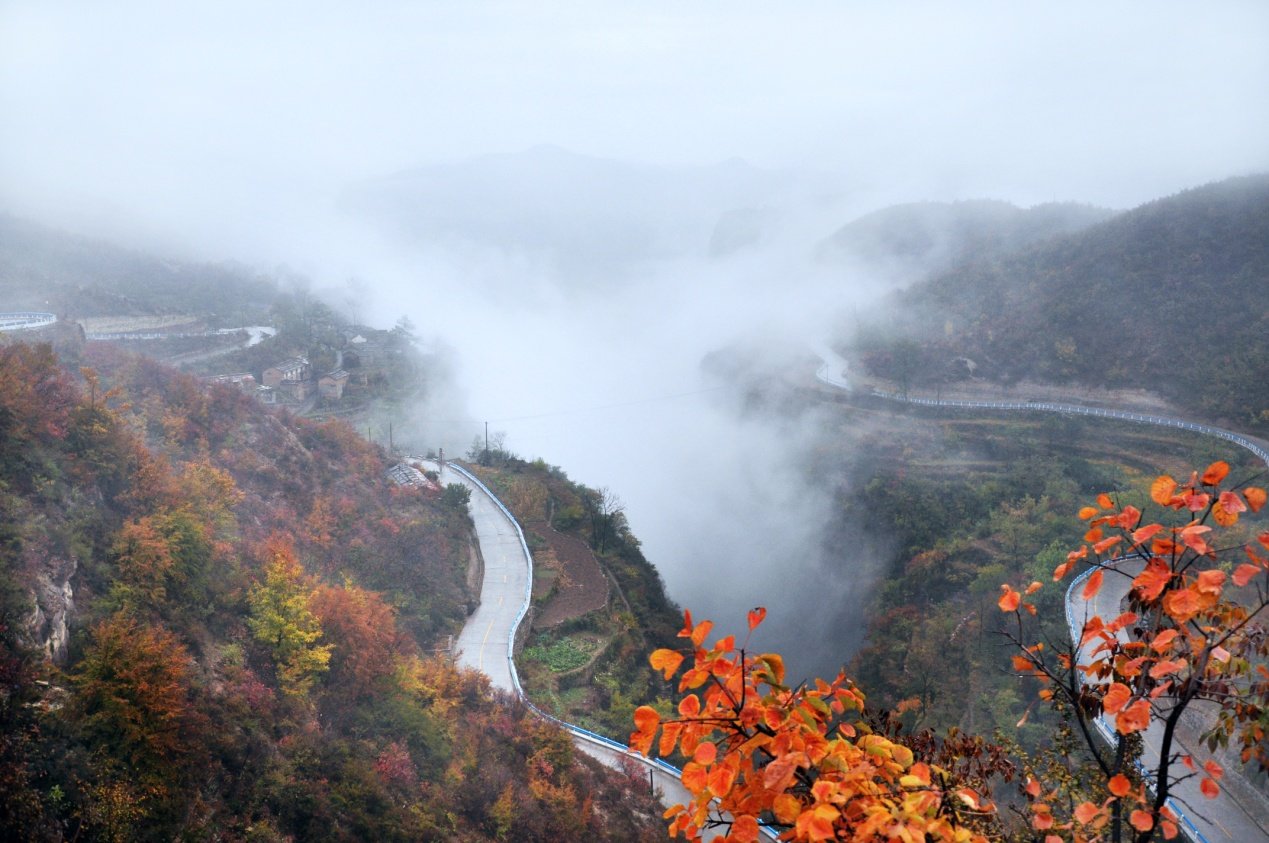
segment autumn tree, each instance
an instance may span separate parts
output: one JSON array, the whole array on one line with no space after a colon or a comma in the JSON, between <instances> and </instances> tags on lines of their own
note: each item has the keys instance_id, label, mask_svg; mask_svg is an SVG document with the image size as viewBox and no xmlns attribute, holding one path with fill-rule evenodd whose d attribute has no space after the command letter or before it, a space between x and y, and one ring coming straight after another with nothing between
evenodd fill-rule
<instances>
[{"instance_id":1,"label":"autumn tree","mask_svg":"<svg viewBox=\"0 0 1269 843\"><path fill-rule=\"evenodd\" d=\"M199 753L195 739L200 718L192 704L192 659L176 636L161 627L146 625L124 615L117 615L93 627L90 646L72 676L77 690L76 705L85 731L114 758L124 760L131 768L157 780L180 768Z\"/></svg>"},{"instance_id":2,"label":"autumn tree","mask_svg":"<svg viewBox=\"0 0 1269 843\"><path fill-rule=\"evenodd\" d=\"M864 694L841 673L831 682L820 680L791 687L786 681L783 660L777 653L751 654L729 634L706 646L712 623L694 623L689 612L679 635L690 643L686 653L662 648L652 652L650 663L668 679L681 672L677 716L664 717L650 705L637 708L631 747L647 755L655 743L662 757L678 750L688 759L682 769L682 782L693 798L666 811L670 833L698 841L706 830L720 829L724 841L756 841L761 833L760 823L766 822L786 840L923 841L985 841L994 824L994 808L982 791L957 780L952 770L917 758L908 746L873 729L864 716ZM749 613L750 632L762 621L766 610L756 609Z\"/></svg>"},{"instance_id":3,"label":"autumn tree","mask_svg":"<svg viewBox=\"0 0 1269 843\"><path fill-rule=\"evenodd\" d=\"M331 655L331 646L318 644L322 631L319 620L310 607L310 600L313 590L308 584L304 571L289 542L279 537L275 537L266 544L265 579L251 587L249 598L251 613L248 623L255 637L271 649L280 684L284 692L293 697L303 697L311 687L316 678L327 670Z\"/></svg>"},{"instance_id":4,"label":"autumn tree","mask_svg":"<svg viewBox=\"0 0 1269 843\"><path fill-rule=\"evenodd\" d=\"M378 682L391 674L394 668L394 657L402 642L396 626L396 612L378 593L346 583L342 586L319 586L309 600L309 607L319 621L325 637L332 647L329 665L331 685L350 698L356 699L373 695Z\"/></svg>"},{"instance_id":5,"label":"autumn tree","mask_svg":"<svg viewBox=\"0 0 1269 843\"><path fill-rule=\"evenodd\" d=\"M1218 461L1182 483L1165 474L1153 481L1145 511L1123 499L1104 494L1078 514L1090 524L1082 545L1057 567L1052 578L1060 582L1078 565L1088 565L1077 598L1078 641L1066 645L1036 639L1036 608L1025 599L1043 586L1037 581L1020 592L1004 584L998 606L1014 619L1007 637L1017 646L1013 670L1041 682L1040 696L1073 722L1097 768L1095 786L1072 793L1072 782L1047 780L1038 772L1027 784L1033 828L1058 840L1131 839L1143 843L1158 833L1170 840L1178 834L1178 818L1168 804L1180 782L1196 778L1203 797L1218 797L1223 770L1215 760L1195 758L1177 742L1177 729L1185 712L1201 701L1213 704L1220 714L1204 738L1210 747L1234 744L1244 761L1269 770L1265 736L1269 721L1269 641L1260 618L1269 601L1265 580L1269 565L1269 530L1248 541L1236 539L1241 514L1263 508L1267 493L1257 486L1225 484L1230 466Z\"/></svg>"}]
</instances>

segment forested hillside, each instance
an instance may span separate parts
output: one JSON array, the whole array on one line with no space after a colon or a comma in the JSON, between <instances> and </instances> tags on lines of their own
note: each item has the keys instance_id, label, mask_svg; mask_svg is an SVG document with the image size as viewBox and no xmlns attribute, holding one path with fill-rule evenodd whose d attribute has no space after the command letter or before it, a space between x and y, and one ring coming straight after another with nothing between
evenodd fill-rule
<instances>
[{"instance_id":1,"label":"forested hillside","mask_svg":"<svg viewBox=\"0 0 1269 843\"><path fill-rule=\"evenodd\" d=\"M949 268L964 261L1004 254L1062 235L1077 232L1114 215L1111 210L1073 203L1047 203L1025 209L1001 200L972 200L955 202L918 202L892 206L872 212L840 228L821 247L825 257L849 257L892 272L902 281L910 281L925 274Z\"/></svg>"},{"instance_id":2,"label":"forested hillside","mask_svg":"<svg viewBox=\"0 0 1269 843\"><path fill-rule=\"evenodd\" d=\"M277 291L276 282L242 267L226 264L203 264L169 261L90 238L68 234L8 215L0 214L0 298L7 310L48 310L73 319L106 315L144 315L168 313L216 313L244 319L267 309Z\"/></svg>"},{"instance_id":3,"label":"forested hillside","mask_svg":"<svg viewBox=\"0 0 1269 843\"><path fill-rule=\"evenodd\" d=\"M64 370L48 346L17 344L0 348L0 801L0 836L6 839L477 840L650 839L661 836L657 810L626 780L576 758L569 737L492 695L483 676L459 672L437 652L460 626L475 595L464 586L472 554L467 513L435 492L396 488L385 479L386 455L341 423L316 423L267 411L233 390L211 386L142 359L90 346L79 372Z\"/></svg>"},{"instance_id":4,"label":"forested hillside","mask_svg":"<svg viewBox=\"0 0 1269 843\"><path fill-rule=\"evenodd\" d=\"M1150 203L1073 235L1000 258L975 259L900 294L895 302L898 326L925 348L913 379L931 384L950 375L948 364L958 358L970 359L978 376L1005 382L1024 378L1063 383L1149 388L1193 408L1198 415L1266 429L1269 420L1269 175L1257 175L1211 184ZM879 374L894 376L894 344L876 334L862 338L860 352Z\"/></svg>"}]
</instances>

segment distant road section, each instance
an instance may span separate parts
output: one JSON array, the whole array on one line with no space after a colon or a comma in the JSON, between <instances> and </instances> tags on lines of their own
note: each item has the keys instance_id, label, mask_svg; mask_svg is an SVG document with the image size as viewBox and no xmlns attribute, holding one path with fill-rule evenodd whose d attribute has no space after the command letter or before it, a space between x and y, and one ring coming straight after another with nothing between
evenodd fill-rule
<instances>
[{"instance_id":1,"label":"distant road section","mask_svg":"<svg viewBox=\"0 0 1269 843\"><path fill-rule=\"evenodd\" d=\"M1266 818L1269 814L1268 800L1250 783L1246 783L1238 769L1230 769L1217 800L1208 800L1200 794L1197 778L1191 778L1174 785L1170 804L1181 820L1181 826L1186 836L1197 843L1252 843L1269 840ZM1053 412L1072 415L1085 415L1187 430L1224 439L1244 448L1269 466L1269 450L1240 434L1187 420L1111 409L1049 402L1009 402L946 400L915 397L873 390L871 396L905 403L943 408L1014 412ZM1081 639L1085 618L1093 613L1108 618L1117 616L1135 575L1143 566L1138 560L1122 560L1116 566L1124 576L1111 578L1100 592L1094 605L1089 608L1077 595L1084 580L1095 570L1091 567L1071 584L1065 597L1067 621L1073 641ZM850 391L845 361L831 352L819 351L822 362L816 376L821 382ZM1157 718L1144 735L1147 756L1159 757L1162 728ZM1094 721L1103 739L1113 746L1115 736L1102 717ZM1211 756L1201 747L1183 750L1201 760Z\"/></svg>"},{"instance_id":2,"label":"distant road section","mask_svg":"<svg viewBox=\"0 0 1269 843\"><path fill-rule=\"evenodd\" d=\"M55 314L47 312L2 312L0 316L0 332L8 332L41 328L55 324L58 320Z\"/></svg>"}]
</instances>

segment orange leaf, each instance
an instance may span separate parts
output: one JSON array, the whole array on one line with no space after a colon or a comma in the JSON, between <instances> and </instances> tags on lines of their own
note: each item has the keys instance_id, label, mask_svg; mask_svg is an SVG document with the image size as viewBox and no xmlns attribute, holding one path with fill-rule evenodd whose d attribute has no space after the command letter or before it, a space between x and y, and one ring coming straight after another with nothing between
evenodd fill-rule
<instances>
[{"instance_id":1,"label":"orange leaf","mask_svg":"<svg viewBox=\"0 0 1269 843\"><path fill-rule=\"evenodd\" d=\"M1037 581L1033 581L1027 588L1024 593L1028 596L1040 590L1043 586L1042 582Z\"/></svg>"},{"instance_id":2,"label":"orange leaf","mask_svg":"<svg viewBox=\"0 0 1269 843\"><path fill-rule=\"evenodd\" d=\"M1041 791L1041 785L1036 779L1028 777L1025 787L1025 792L1033 798L1039 798Z\"/></svg>"},{"instance_id":3,"label":"orange leaf","mask_svg":"<svg viewBox=\"0 0 1269 843\"><path fill-rule=\"evenodd\" d=\"M1002 595L998 601L999 608L1004 612L1013 612L1018 609L1020 601L1020 594L1016 592L1007 584L1000 585Z\"/></svg>"},{"instance_id":4,"label":"orange leaf","mask_svg":"<svg viewBox=\"0 0 1269 843\"><path fill-rule=\"evenodd\" d=\"M1121 711L1131 698L1131 691L1126 685L1116 682L1111 684L1103 698L1103 709L1108 714L1115 714Z\"/></svg>"},{"instance_id":5,"label":"orange leaf","mask_svg":"<svg viewBox=\"0 0 1269 843\"><path fill-rule=\"evenodd\" d=\"M1098 542L1093 547L1094 552L1098 554L1102 554L1107 550L1122 541L1122 537L1118 536L1112 536Z\"/></svg>"},{"instance_id":6,"label":"orange leaf","mask_svg":"<svg viewBox=\"0 0 1269 843\"><path fill-rule=\"evenodd\" d=\"M1102 585L1103 579L1103 574L1102 570L1098 569L1091 574L1086 582L1081 594L1082 598L1087 601L1093 598L1099 591Z\"/></svg>"},{"instance_id":7,"label":"orange leaf","mask_svg":"<svg viewBox=\"0 0 1269 843\"><path fill-rule=\"evenodd\" d=\"M1214 780L1218 781L1224 776L1224 771L1220 764L1214 760L1209 759L1204 764L1204 769Z\"/></svg>"},{"instance_id":8,"label":"orange leaf","mask_svg":"<svg viewBox=\"0 0 1269 843\"><path fill-rule=\"evenodd\" d=\"M1239 587L1245 586L1256 576L1260 573L1262 569L1256 565L1245 563L1238 566L1232 577L1233 582Z\"/></svg>"},{"instance_id":9,"label":"orange leaf","mask_svg":"<svg viewBox=\"0 0 1269 843\"><path fill-rule=\"evenodd\" d=\"M1149 672L1150 678L1159 679L1165 676L1179 671L1186 667L1186 662L1179 660L1164 660L1157 663Z\"/></svg>"},{"instance_id":10,"label":"orange leaf","mask_svg":"<svg viewBox=\"0 0 1269 843\"><path fill-rule=\"evenodd\" d=\"M730 792L737 777L737 770L732 766L725 764L718 764L712 770L708 779L708 785L711 792L720 797Z\"/></svg>"},{"instance_id":11,"label":"orange leaf","mask_svg":"<svg viewBox=\"0 0 1269 843\"><path fill-rule=\"evenodd\" d=\"M1172 497L1177 485L1175 480L1167 475L1162 475L1152 483L1150 492L1152 500L1161 506L1167 506L1170 504Z\"/></svg>"},{"instance_id":12,"label":"orange leaf","mask_svg":"<svg viewBox=\"0 0 1269 843\"><path fill-rule=\"evenodd\" d=\"M653 651L649 658L650 665L656 670L662 671L665 679L670 679L682 663L684 656L676 651L664 648Z\"/></svg>"},{"instance_id":13,"label":"orange leaf","mask_svg":"<svg viewBox=\"0 0 1269 843\"><path fill-rule=\"evenodd\" d=\"M1086 825L1092 822L1100 812L1099 807L1090 802L1084 802L1075 808L1074 815L1075 819L1082 824Z\"/></svg>"},{"instance_id":14,"label":"orange leaf","mask_svg":"<svg viewBox=\"0 0 1269 843\"><path fill-rule=\"evenodd\" d=\"M1195 587L1200 594L1209 594L1219 597L1221 591L1227 575L1222 570L1209 570L1201 572L1198 576Z\"/></svg>"},{"instance_id":15,"label":"orange leaf","mask_svg":"<svg viewBox=\"0 0 1269 843\"><path fill-rule=\"evenodd\" d=\"M1172 577L1172 572L1169 566L1160 559L1152 558L1145 569L1133 580L1133 584L1141 599L1146 602L1154 601L1168 584Z\"/></svg>"},{"instance_id":16,"label":"orange leaf","mask_svg":"<svg viewBox=\"0 0 1269 843\"><path fill-rule=\"evenodd\" d=\"M1143 832L1148 831L1154 827L1154 819L1151 813L1138 809L1131 812L1130 819L1130 823L1139 831Z\"/></svg>"},{"instance_id":17,"label":"orange leaf","mask_svg":"<svg viewBox=\"0 0 1269 843\"><path fill-rule=\"evenodd\" d=\"M708 788L708 771L702 766L694 762L689 762L682 768L681 782L688 791L694 794L699 794Z\"/></svg>"},{"instance_id":18,"label":"orange leaf","mask_svg":"<svg viewBox=\"0 0 1269 843\"><path fill-rule=\"evenodd\" d=\"M1148 699L1140 699L1119 713L1116 718L1116 730L1125 735L1146 729L1149 725L1151 713Z\"/></svg>"},{"instance_id":19,"label":"orange leaf","mask_svg":"<svg viewBox=\"0 0 1269 843\"><path fill-rule=\"evenodd\" d=\"M762 623L766 615L767 611L764 607L756 607L748 612L748 626L750 630L755 629L758 625Z\"/></svg>"},{"instance_id":20,"label":"orange leaf","mask_svg":"<svg viewBox=\"0 0 1269 843\"><path fill-rule=\"evenodd\" d=\"M696 647L700 647L711 630L713 626L713 622L709 620L704 620L693 628L690 637L693 643Z\"/></svg>"},{"instance_id":21,"label":"orange leaf","mask_svg":"<svg viewBox=\"0 0 1269 843\"><path fill-rule=\"evenodd\" d=\"M642 733L646 733L655 732L660 722L660 716L658 712L650 706L644 705L637 708L634 713L633 717L637 730Z\"/></svg>"},{"instance_id":22,"label":"orange leaf","mask_svg":"<svg viewBox=\"0 0 1269 843\"><path fill-rule=\"evenodd\" d=\"M710 742L705 742L698 746L693 756L693 760L698 764L705 765L709 765L713 764L717 756L717 746Z\"/></svg>"},{"instance_id":23,"label":"orange leaf","mask_svg":"<svg viewBox=\"0 0 1269 843\"><path fill-rule=\"evenodd\" d=\"M1200 783L1200 789L1205 798L1214 799L1218 798L1220 791L1219 785L1212 778L1204 777Z\"/></svg>"},{"instance_id":24,"label":"orange leaf","mask_svg":"<svg viewBox=\"0 0 1269 843\"><path fill-rule=\"evenodd\" d=\"M1032 663L1025 655L1014 655L1012 658L1012 665L1015 670L1021 672L1030 672L1032 669Z\"/></svg>"},{"instance_id":25,"label":"orange leaf","mask_svg":"<svg viewBox=\"0 0 1269 843\"><path fill-rule=\"evenodd\" d=\"M1122 774L1117 774L1109 780L1107 785L1110 792L1116 797L1122 798L1130 792L1131 788L1131 783L1129 779Z\"/></svg>"},{"instance_id":26,"label":"orange leaf","mask_svg":"<svg viewBox=\"0 0 1269 843\"><path fill-rule=\"evenodd\" d=\"M1269 498L1264 489L1257 487L1247 487L1242 491L1248 505L1253 512L1259 512Z\"/></svg>"},{"instance_id":27,"label":"orange leaf","mask_svg":"<svg viewBox=\"0 0 1269 843\"><path fill-rule=\"evenodd\" d=\"M759 840L759 825L756 819L750 815L741 815L734 818L727 840L736 843L752 843Z\"/></svg>"},{"instance_id":28,"label":"orange leaf","mask_svg":"<svg viewBox=\"0 0 1269 843\"><path fill-rule=\"evenodd\" d=\"M1148 540L1163 530L1162 525L1156 523L1141 527L1132 533L1132 540L1134 544L1141 544Z\"/></svg>"},{"instance_id":29,"label":"orange leaf","mask_svg":"<svg viewBox=\"0 0 1269 843\"><path fill-rule=\"evenodd\" d=\"M778 822L786 825L794 823L802 810L802 804L796 797L787 793L781 793L774 798L772 805L772 810Z\"/></svg>"},{"instance_id":30,"label":"orange leaf","mask_svg":"<svg viewBox=\"0 0 1269 843\"><path fill-rule=\"evenodd\" d=\"M1201 479L1204 485L1213 486L1219 485L1223 481L1230 471L1230 467L1225 461L1218 461L1211 464L1204 472Z\"/></svg>"},{"instance_id":31,"label":"orange leaf","mask_svg":"<svg viewBox=\"0 0 1269 843\"><path fill-rule=\"evenodd\" d=\"M1100 510L1095 507L1087 506L1080 509L1078 513L1078 518L1081 520L1088 520L1096 516Z\"/></svg>"},{"instance_id":32,"label":"orange leaf","mask_svg":"<svg viewBox=\"0 0 1269 843\"><path fill-rule=\"evenodd\" d=\"M699 698L694 694L687 694L680 702L678 706L678 710L681 716L685 718L694 718L698 716L701 710L701 706Z\"/></svg>"},{"instance_id":33,"label":"orange leaf","mask_svg":"<svg viewBox=\"0 0 1269 843\"><path fill-rule=\"evenodd\" d=\"M1194 590L1190 588L1173 590L1163 597L1163 607L1165 611L1177 624L1185 624L1201 610L1202 604Z\"/></svg>"},{"instance_id":34,"label":"orange leaf","mask_svg":"<svg viewBox=\"0 0 1269 843\"><path fill-rule=\"evenodd\" d=\"M1178 633L1177 629L1166 629L1157 634L1150 645L1151 649L1158 653L1162 654L1171 648L1173 640L1177 637Z\"/></svg>"},{"instance_id":35,"label":"orange leaf","mask_svg":"<svg viewBox=\"0 0 1269 843\"><path fill-rule=\"evenodd\" d=\"M1097 502L1100 507L1104 509L1112 509L1114 505L1113 501L1108 494L1103 493L1098 495Z\"/></svg>"}]
</instances>

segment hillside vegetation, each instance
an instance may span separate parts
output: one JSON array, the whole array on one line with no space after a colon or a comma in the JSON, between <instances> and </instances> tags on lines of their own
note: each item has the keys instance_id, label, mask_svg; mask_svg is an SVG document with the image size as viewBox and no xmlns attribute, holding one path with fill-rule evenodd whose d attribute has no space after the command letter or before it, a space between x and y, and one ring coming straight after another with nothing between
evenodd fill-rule
<instances>
[{"instance_id":1,"label":"hillside vegetation","mask_svg":"<svg viewBox=\"0 0 1269 843\"><path fill-rule=\"evenodd\" d=\"M434 655L460 627L474 598L465 585L471 553L469 516L438 493L394 487L384 478L385 454L339 422L317 423L267 411L240 394L103 347L88 347L81 373L62 369L49 346L0 346L0 838L35 840L631 840L660 838L658 810L627 780L575 755L568 736L491 693L486 679Z\"/></svg>"},{"instance_id":2,"label":"hillside vegetation","mask_svg":"<svg viewBox=\"0 0 1269 843\"><path fill-rule=\"evenodd\" d=\"M1263 429L1269 428L1269 221L1269 175L1257 175L1204 186L1149 203L1080 232L1004 256L973 259L901 293L895 298L895 326L920 348L906 348L877 329L860 336L857 351L876 375L928 385L967 373L958 359L969 359L975 376L1006 382L1025 378L1051 382L1151 389L1194 409L1196 415Z\"/></svg>"},{"instance_id":3,"label":"hillside vegetation","mask_svg":"<svg viewBox=\"0 0 1269 843\"><path fill-rule=\"evenodd\" d=\"M954 202L920 202L897 205L877 210L843 226L822 244L821 253L827 258L847 256L896 273L898 280L912 280L921 275L955 266L963 261L1004 254L1063 235L1076 232L1114 216L1114 211L1075 203L1046 203L1025 209L1001 200L971 200Z\"/></svg>"}]
</instances>

